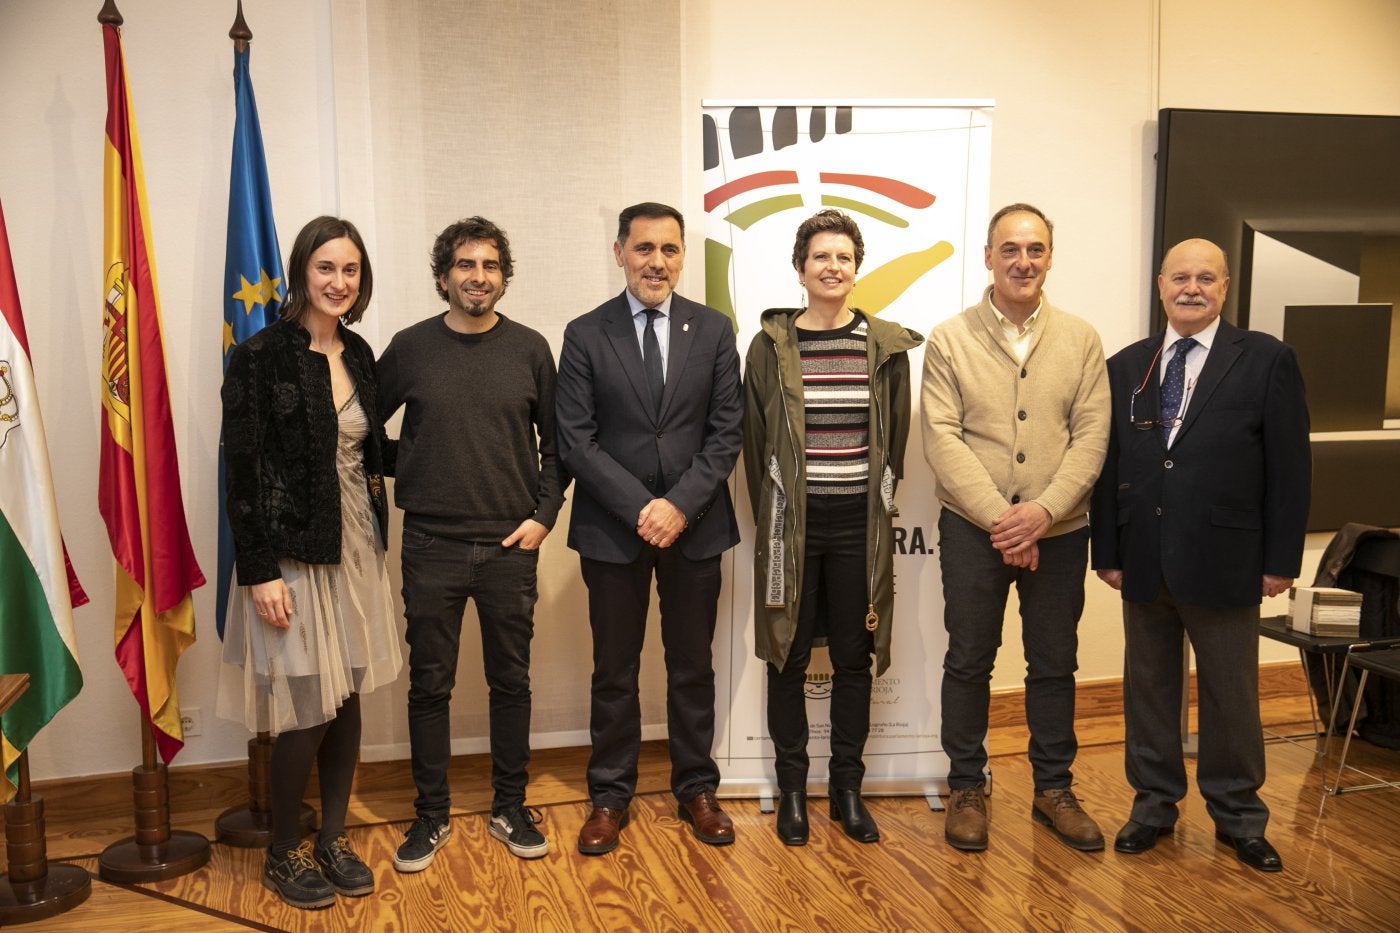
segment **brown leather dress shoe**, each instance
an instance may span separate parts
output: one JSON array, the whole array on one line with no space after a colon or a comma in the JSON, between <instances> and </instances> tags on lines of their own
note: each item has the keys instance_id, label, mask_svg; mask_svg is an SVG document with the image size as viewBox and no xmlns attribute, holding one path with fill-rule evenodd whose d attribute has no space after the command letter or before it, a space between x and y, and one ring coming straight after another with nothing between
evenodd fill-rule
<instances>
[{"instance_id":1,"label":"brown leather dress shoe","mask_svg":"<svg viewBox=\"0 0 1400 933\"><path fill-rule=\"evenodd\" d=\"M1033 799L1032 817L1035 822L1052 828L1060 840L1067 845L1080 851L1098 851L1104 849L1104 837L1096 822L1083 811L1073 791L1068 788L1037 791Z\"/></svg>"},{"instance_id":2,"label":"brown leather dress shoe","mask_svg":"<svg viewBox=\"0 0 1400 933\"><path fill-rule=\"evenodd\" d=\"M580 853L588 855L606 854L616 848L621 830L628 824L629 814L627 809L614 809L602 807L594 807L589 817L581 829L578 840L578 849Z\"/></svg>"},{"instance_id":3,"label":"brown leather dress shoe","mask_svg":"<svg viewBox=\"0 0 1400 933\"><path fill-rule=\"evenodd\" d=\"M713 845L722 845L732 843L735 835L732 820L720 808L713 791L707 790L682 803L678 810L678 816L684 822L691 823L693 835L703 842Z\"/></svg>"},{"instance_id":4,"label":"brown leather dress shoe","mask_svg":"<svg viewBox=\"0 0 1400 933\"><path fill-rule=\"evenodd\" d=\"M951 790L945 824L945 839L955 848L966 851L981 851L987 849L987 816L984 785L980 784L970 788Z\"/></svg>"}]
</instances>

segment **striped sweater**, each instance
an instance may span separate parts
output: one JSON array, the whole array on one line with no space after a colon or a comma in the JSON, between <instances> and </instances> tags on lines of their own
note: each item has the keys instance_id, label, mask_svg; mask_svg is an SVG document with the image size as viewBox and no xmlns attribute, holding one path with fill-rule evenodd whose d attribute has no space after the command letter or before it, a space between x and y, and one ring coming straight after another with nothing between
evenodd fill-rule
<instances>
[{"instance_id":1,"label":"striped sweater","mask_svg":"<svg viewBox=\"0 0 1400 933\"><path fill-rule=\"evenodd\" d=\"M867 357L867 325L863 315L856 315L850 324L830 331L797 330L804 394L807 489L808 495L844 495L865 494L868 490L870 386Z\"/></svg>"}]
</instances>

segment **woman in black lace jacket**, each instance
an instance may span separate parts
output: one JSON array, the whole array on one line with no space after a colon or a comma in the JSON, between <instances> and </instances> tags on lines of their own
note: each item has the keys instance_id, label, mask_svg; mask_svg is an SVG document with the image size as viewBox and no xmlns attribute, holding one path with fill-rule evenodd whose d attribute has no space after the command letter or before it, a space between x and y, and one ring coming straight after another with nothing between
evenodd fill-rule
<instances>
[{"instance_id":1,"label":"woman in black lace jacket","mask_svg":"<svg viewBox=\"0 0 1400 933\"><path fill-rule=\"evenodd\" d=\"M276 736L271 761L272 844L265 858L263 883L291 905L308 908L329 906L337 894L364 895L373 891L373 873L351 848L343 827L361 735L359 695L396 678L401 665L397 627L384 561L387 527L383 461L392 451L378 415L373 354L365 340L348 329L362 317L372 292L372 271L359 233L349 221L322 216L306 225L296 238L287 267L288 297L281 319L232 349L222 390L228 514L236 546L236 576L229 600L220 683L219 713ZM314 759L318 765L322 810L317 841L300 841L300 800Z\"/></svg>"}]
</instances>

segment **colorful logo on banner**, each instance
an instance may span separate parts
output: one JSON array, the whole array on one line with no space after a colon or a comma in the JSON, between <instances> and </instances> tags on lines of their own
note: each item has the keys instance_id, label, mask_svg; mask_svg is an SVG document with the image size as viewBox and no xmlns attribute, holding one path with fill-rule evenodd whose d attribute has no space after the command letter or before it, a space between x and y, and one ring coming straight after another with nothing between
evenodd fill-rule
<instances>
[{"instance_id":1,"label":"colorful logo on banner","mask_svg":"<svg viewBox=\"0 0 1400 933\"><path fill-rule=\"evenodd\" d=\"M739 330L741 318L769 307L799 306L802 294L791 276L791 243L798 224L820 208L836 208L851 214L861 226L868 261L856 283L855 304L869 314L881 314L921 278L954 255L953 239L961 242L966 153L953 152L950 164L958 170L940 179L954 190L952 210L940 211L945 195L938 191L939 176L929 170L941 160L932 151L948 141L948 112L936 111L935 123L913 128L928 144L910 146L909 127L890 126L891 108L838 106L737 106L727 109L709 108L703 118L706 214L705 279L707 303L728 315ZM872 145L872 136L901 133L897 146ZM952 128L966 130L966 110L952 113ZM798 129L805 114L805 133Z\"/></svg>"}]
</instances>

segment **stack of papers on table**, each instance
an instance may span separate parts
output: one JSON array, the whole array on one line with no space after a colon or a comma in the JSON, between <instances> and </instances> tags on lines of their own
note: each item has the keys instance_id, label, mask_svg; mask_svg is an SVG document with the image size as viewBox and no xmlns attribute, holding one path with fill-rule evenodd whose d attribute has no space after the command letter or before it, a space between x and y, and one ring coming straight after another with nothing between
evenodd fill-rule
<instances>
[{"instance_id":1,"label":"stack of papers on table","mask_svg":"<svg viewBox=\"0 0 1400 933\"><path fill-rule=\"evenodd\" d=\"M1332 587L1314 587L1296 586L1290 592L1290 616L1294 630L1318 636L1333 637L1359 637L1359 628L1362 597L1360 593Z\"/></svg>"}]
</instances>

